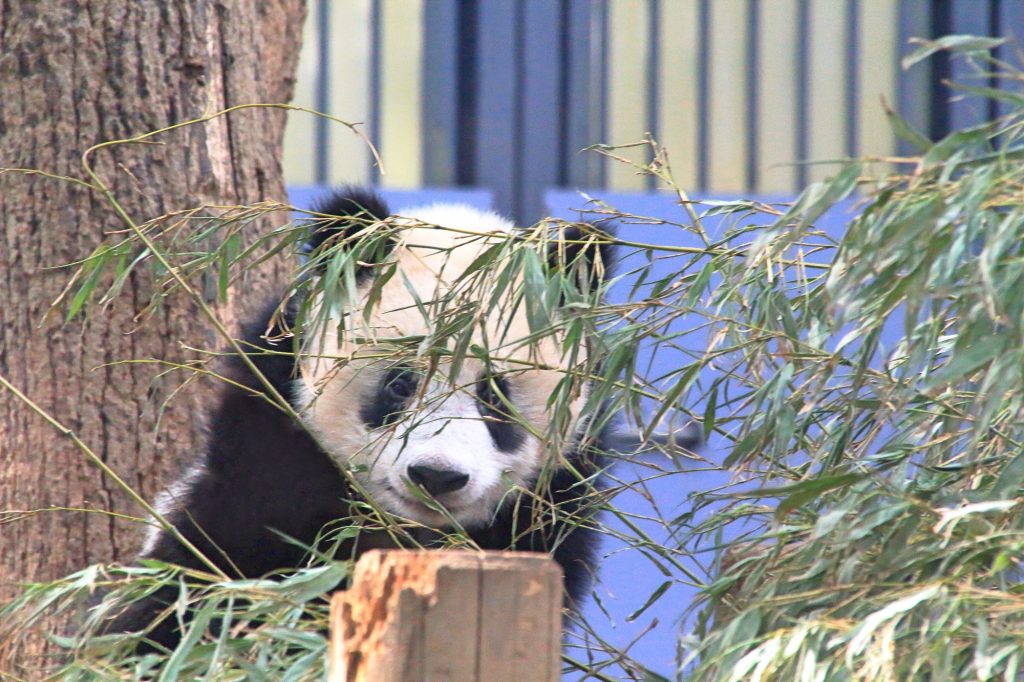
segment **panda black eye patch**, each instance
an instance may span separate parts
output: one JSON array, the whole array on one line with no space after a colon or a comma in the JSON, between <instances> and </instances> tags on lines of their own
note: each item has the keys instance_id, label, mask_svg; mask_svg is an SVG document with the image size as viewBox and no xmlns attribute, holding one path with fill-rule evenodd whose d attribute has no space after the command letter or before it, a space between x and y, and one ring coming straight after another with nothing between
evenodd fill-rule
<instances>
[{"instance_id":1,"label":"panda black eye patch","mask_svg":"<svg viewBox=\"0 0 1024 682\"><path fill-rule=\"evenodd\" d=\"M498 449L507 452L512 452L522 445L525 435L523 429L515 423L510 416L512 396L510 390L509 383L504 377L496 375L482 377L477 383L477 396L479 409L491 436Z\"/></svg>"},{"instance_id":2,"label":"panda black eye patch","mask_svg":"<svg viewBox=\"0 0 1024 682\"><path fill-rule=\"evenodd\" d=\"M415 394L419 383L419 376L413 369L407 366L394 366L384 374L372 396L367 396L360 409L360 417L367 427L373 429L380 428L397 420L401 413L406 408L409 401Z\"/></svg>"}]
</instances>

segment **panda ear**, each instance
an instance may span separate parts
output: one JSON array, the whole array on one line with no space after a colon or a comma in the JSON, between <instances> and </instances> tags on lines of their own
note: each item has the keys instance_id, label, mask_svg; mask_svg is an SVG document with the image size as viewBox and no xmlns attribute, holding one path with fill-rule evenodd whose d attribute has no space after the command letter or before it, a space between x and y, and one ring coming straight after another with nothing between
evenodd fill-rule
<instances>
[{"instance_id":1,"label":"panda ear","mask_svg":"<svg viewBox=\"0 0 1024 682\"><path fill-rule=\"evenodd\" d=\"M583 282L585 291L593 291L612 276L613 260L614 234L604 229L599 229L589 224L578 223L565 226L557 239L551 242L548 252L548 265L551 269L566 272L574 270L586 278Z\"/></svg>"},{"instance_id":2,"label":"panda ear","mask_svg":"<svg viewBox=\"0 0 1024 682\"><path fill-rule=\"evenodd\" d=\"M313 211L328 217L311 219L308 223L309 234L306 244L306 251L314 257L328 240L336 243L354 235L372 223L385 220L390 214L387 204L380 196L371 190L355 187L347 186L338 189L315 203ZM360 254L360 260L379 262L384 260L395 244L389 239L377 240L376 245Z\"/></svg>"}]
</instances>

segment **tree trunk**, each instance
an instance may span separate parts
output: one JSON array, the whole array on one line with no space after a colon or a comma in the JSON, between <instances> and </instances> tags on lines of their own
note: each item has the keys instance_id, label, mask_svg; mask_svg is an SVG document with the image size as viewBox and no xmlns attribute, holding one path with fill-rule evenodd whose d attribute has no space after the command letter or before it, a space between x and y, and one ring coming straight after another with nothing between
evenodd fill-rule
<instances>
[{"instance_id":1,"label":"tree trunk","mask_svg":"<svg viewBox=\"0 0 1024 682\"><path fill-rule=\"evenodd\" d=\"M127 138L240 104L287 102L291 96L305 10L304 0L88 0L0 0L0 167L33 169L87 180L81 164L82 151L99 142ZM185 389L161 415L162 404L179 381L153 379L159 371L149 364L109 365L117 360L159 358L180 361L188 356L182 346L221 348L225 345L184 295L144 322L133 317L148 301L148 284L141 275L131 281L115 305L85 321L62 325L60 315L47 317L47 310L67 282L70 270L52 268L87 256L110 231L126 227L103 196L80 185L39 175L0 171L0 374L79 436L144 497L151 500L168 478L201 447L200 414L210 385ZM11 393L0 387L0 605L17 592L19 583L54 579L95 561L129 561L139 547L143 525L121 522L104 511L140 516L142 511L72 444ZM285 197L280 164L284 111L268 108L245 110L154 137L159 145L119 145L96 152L92 164L135 221L202 204L232 205ZM288 265L277 261L249 275L242 285L249 302L277 286ZM13 652L0 641L0 677L13 666ZM21 665L30 672L40 663L22 646ZM50 508L97 509L9 514Z\"/></svg>"}]
</instances>

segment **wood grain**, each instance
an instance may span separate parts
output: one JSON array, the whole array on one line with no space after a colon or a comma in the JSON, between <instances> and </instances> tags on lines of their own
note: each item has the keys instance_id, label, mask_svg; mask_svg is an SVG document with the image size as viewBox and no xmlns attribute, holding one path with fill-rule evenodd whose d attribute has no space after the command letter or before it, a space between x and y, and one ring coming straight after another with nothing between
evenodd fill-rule
<instances>
[{"instance_id":1,"label":"wood grain","mask_svg":"<svg viewBox=\"0 0 1024 682\"><path fill-rule=\"evenodd\" d=\"M335 594L331 607L330 682L413 682L422 681L469 682L558 681L560 670L562 579L560 567L547 555L518 552L371 551L359 559L350 590Z\"/></svg>"}]
</instances>

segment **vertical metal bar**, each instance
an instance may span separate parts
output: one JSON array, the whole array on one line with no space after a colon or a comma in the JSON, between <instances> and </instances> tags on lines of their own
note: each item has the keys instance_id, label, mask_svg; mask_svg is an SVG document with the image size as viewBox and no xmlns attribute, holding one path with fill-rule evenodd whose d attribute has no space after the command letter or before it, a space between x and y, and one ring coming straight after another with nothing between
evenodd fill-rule
<instances>
[{"instance_id":1,"label":"vertical metal bar","mask_svg":"<svg viewBox=\"0 0 1024 682\"><path fill-rule=\"evenodd\" d=\"M990 0L988 22L991 36L1001 36L1003 28L1002 21L1002 4L1001 0ZM987 102L987 120L991 121L997 119L1000 114L1000 103L996 100L990 98ZM988 87L995 89L1000 88L1000 79L994 74L988 78ZM995 56L1003 56L1005 45L993 52Z\"/></svg>"},{"instance_id":2,"label":"vertical metal bar","mask_svg":"<svg viewBox=\"0 0 1024 682\"><path fill-rule=\"evenodd\" d=\"M558 152L556 184L560 187L567 186L569 175L569 155L575 150L570 150L570 109L572 101L572 79L570 73L573 63L571 56L571 16L569 0L559 0L558 14L558 91L560 93L558 117Z\"/></svg>"},{"instance_id":3,"label":"vertical metal bar","mask_svg":"<svg viewBox=\"0 0 1024 682\"><path fill-rule=\"evenodd\" d=\"M647 48L647 90L646 97L648 116L647 128L655 140L660 141L660 123L659 110L661 94L659 90L660 72L661 33L658 29L661 23L661 0L648 0L649 9L647 30L649 37ZM652 190L658 188L658 179L653 175L648 175L646 179L647 189Z\"/></svg>"},{"instance_id":4,"label":"vertical metal bar","mask_svg":"<svg viewBox=\"0 0 1024 682\"><path fill-rule=\"evenodd\" d=\"M939 52L930 59L931 70L930 77L930 106L929 135L934 141L947 135L951 127L950 92L946 83L951 75L951 67L948 52ZM933 38L952 33L953 28L952 13L952 0L933 0L929 37Z\"/></svg>"},{"instance_id":5,"label":"vertical metal bar","mask_svg":"<svg viewBox=\"0 0 1024 682\"><path fill-rule=\"evenodd\" d=\"M601 34L602 26L600 22L604 3L593 3L589 0L563 0L562 11L562 57L564 62L563 119L564 131L562 161L559 185L579 187L599 187L602 183L602 159L598 154L591 152L581 153L582 148L605 141L602 128L604 112L602 63L605 47Z\"/></svg>"},{"instance_id":6,"label":"vertical metal bar","mask_svg":"<svg viewBox=\"0 0 1024 682\"><path fill-rule=\"evenodd\" d=\"M745 185L746 191L752 191L759 185L760 153L758 142L759 138L760 96L760 41L759 0L747 0L747 54L746 65L748 97L749 97L748 114L746 122L747 154Z\"/></svg>"},{"instance_id":7,"label":"vertical metal bar","mask_svg":"<svg viewBox=\"0 0 1024 682\"><path fill-rule=\"evenodd\" d=\"M423 159L422 177L425 185L446 186L454 184L457 154L458 118L458 47L460 43L457 0L431 0L424 5L424 51L422 65L423 101L422 109Z\"/></svg>"},{"instance_id":8,"label":"vertical metal bar","mask_svg":"<svg viewBox=\"0 0 1024 682\"><path fill-rule=\"evenodd\" d=\"M859 100L860 82L860 37L861 29L859 19L859 0L847 0L847 22L848 26L846 35L847 87L845 101L848 123L847 127L846 154L851 158L860 155L860 104Z\"/></svg>"},{"instance_id":9,"label":"vertical metal bar","mask_svg":"<svg viewBox=\"0 0 1024 682\"><path fill-rule=\"evenodd\" d=\"M477 0L458 0L457 29L458 42L457 55L457 87L456 102L457 108L456 135L456 159L455 179L458 185L474 185L478 183L475 156L478 131L477 118L477 108L479 81L478 76L478 62L479 14Z\"/></svg>"},{"instance_id":10,"label":"vertical metal bar","mask_svg":"<svg viewBox=\"0 0 1024 682\"><path fill-rule=\"evenodd\" d=\"M371 44L369 65L370 73L368 81L370 85L369 110L369 140L380 151L381 133L380 129L381 119L381 85L382 21L381 0L372 0L371 13ZM372 178L374 182L380 182L380 169L376 168L374 159L371 155L367 177Z\"/></svg>"},{"instance_id":11,"label":"vertical metal bar","mask_svg":"<svg viewBox=\"0 0 1024 682\"><path fill-rule=\"evenodd\" d=\"M698 116L698 134L697 151L699 159L697 177L698 190L705 191L709 184L709 167L708 160L710 128L709 123L710 99L710 85L709 81L710 61L709 57L710 13L710 0L701 0L699 7L699 15L698 76L698 96L697 100Z\"/></svg>"},{"instance_id":12,"label":"vertical metal bar","mask_svg":"<svg viewBox=\"0 0 1024 682\"><path fill-rule=\"evenodd\" d=\"M532 221L525 216L524 193L524 173L528 172L524 166L525 114L524 100L526 67L525 62L525 9L523 3L516 2L513 6L513 41L514 49L511 57L513 61L514 86L512 136L511 144L512 156L510 160L513 168L511 193L512 201L508 211L518 223L527 223Z\"/></svg>"},{"instance_id":13,"label":"vertical metal bar","mask_svg":"<svg viewBox=\"0 0 1024 682\"><path fill-rule=\"evenodd\" d=\"M330 66L329 4L327 0L317 0L316 7L318 30L317 29L318 54L316 98L316 110L323 113L331 114L329 100ZM315 120L315 180L318 185L327 184L329 169L328 163L330 142L328 120L318 116Z\"/></svg>"},{"instance_id":14,"label":"vertical metal bar","mask_svg":"<svg viewBox=\"0 0 1024 682\"><path fill-rule=\"evenodd\" d=\"M797 160L798 164L796 170L797 186L802 189L807 183L808 173L806 164L809 154L809 73L809 30L810 26L809 5L809 0L800 0L798 8L798 39L795 48L797 52L797 64L798 72L796 97L797 101Z\"/></svg>"},{"instance_id":15,"label":"vertical metal bar","mask_svg":"<svg viewBox=\"0 0 1024 682\"><path fill-rule=\"evenodd\" d=\"M601 2L592 15L593 27L591 33L591 52L597 55L596 62L600 65L592 81L593 85L592 102L598 103L594 110L593 123L597 141L608 142L608 76L609 72L608 61L608 49L609 39L607 3ZM607 165L595 155L591 162L595 167L594 174L598 185L603 186L607 185ZM596 33L599 40L592 40Z\"/></svg>"}]
</instances>

